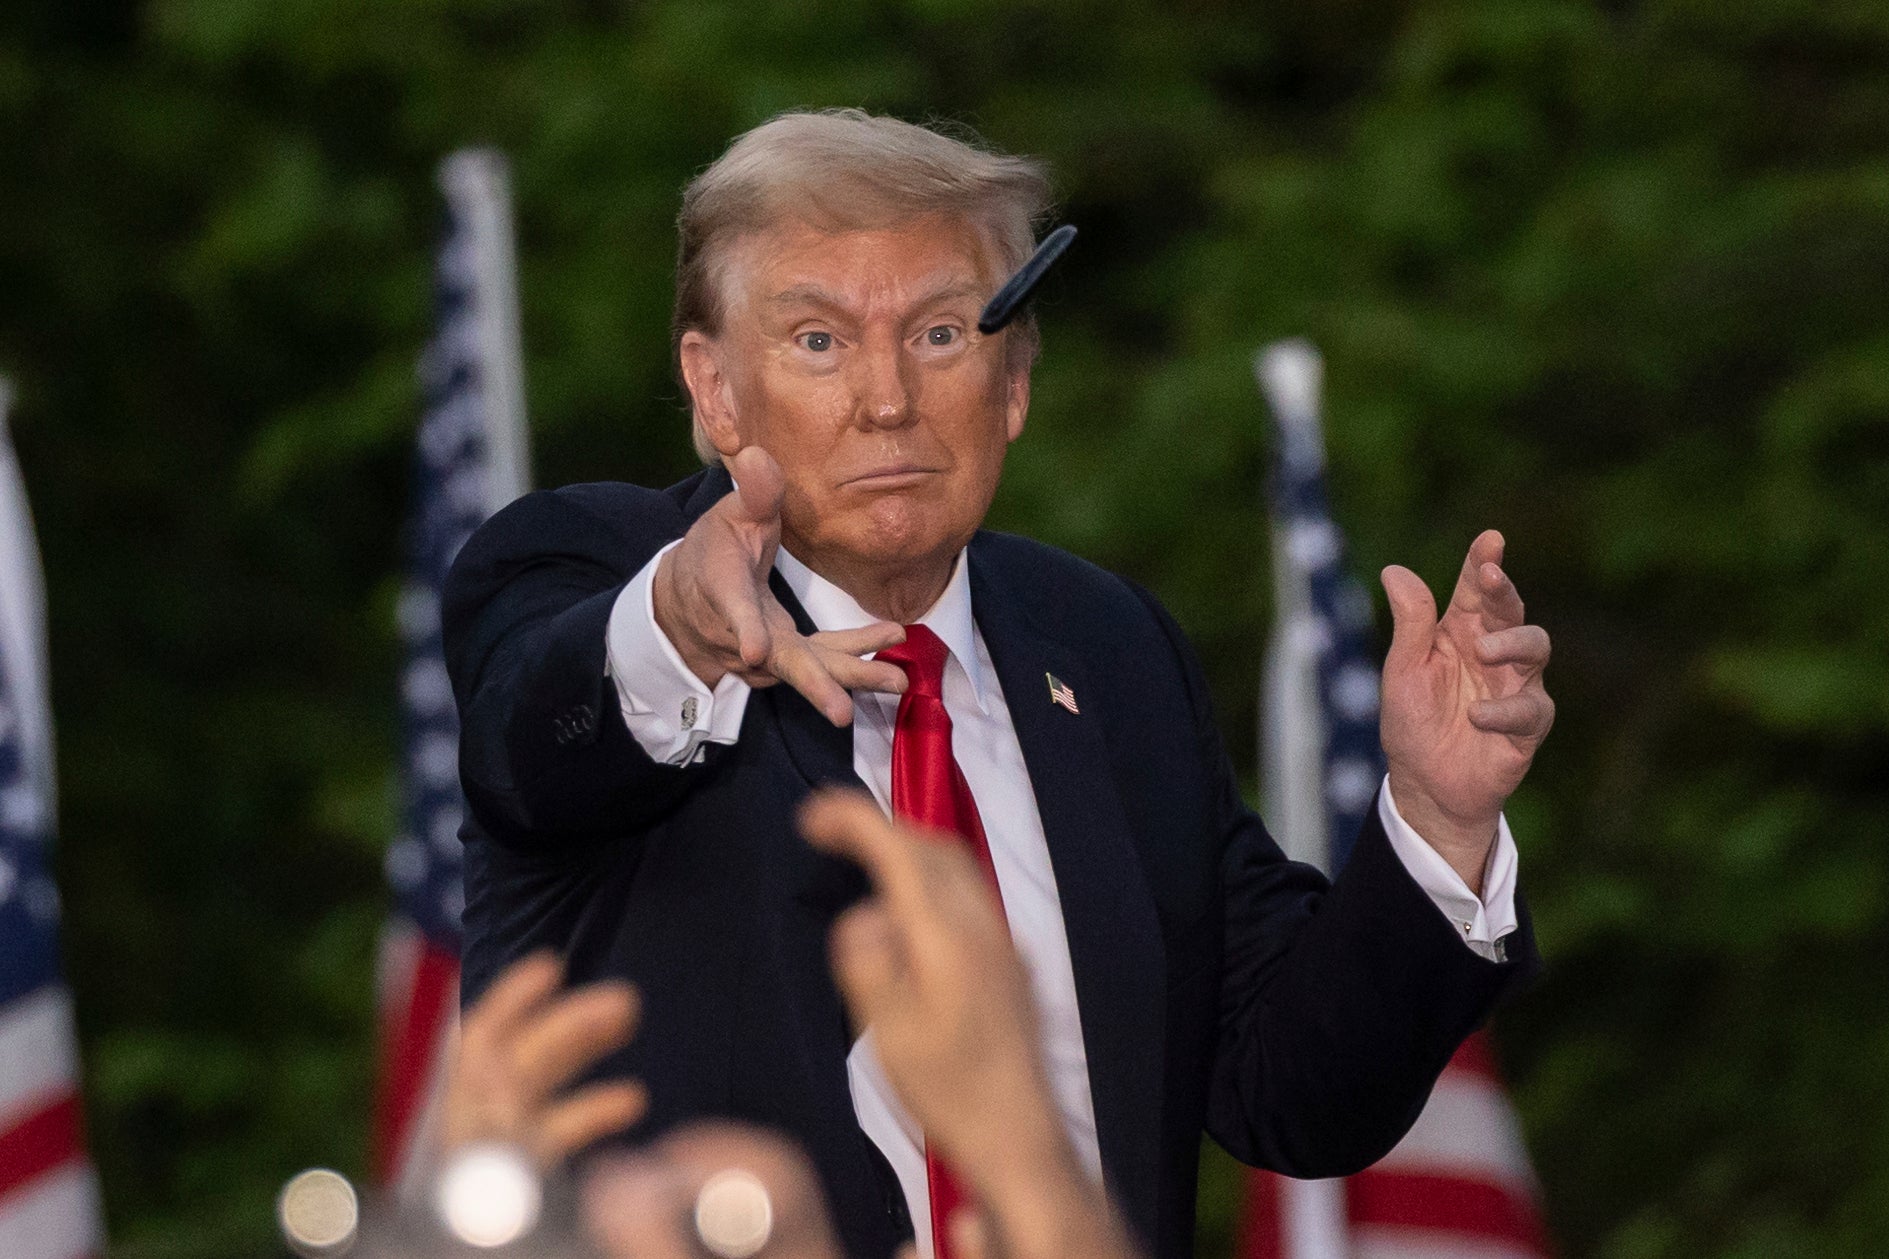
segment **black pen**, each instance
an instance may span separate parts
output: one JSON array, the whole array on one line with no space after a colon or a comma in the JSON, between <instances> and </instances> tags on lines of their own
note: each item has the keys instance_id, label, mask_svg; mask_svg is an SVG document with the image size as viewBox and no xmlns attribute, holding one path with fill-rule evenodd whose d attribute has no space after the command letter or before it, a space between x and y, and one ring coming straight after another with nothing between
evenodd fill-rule
<instances>
[{"instance_id":1,"label":"black pen","mask_svg":"<svg viewBox=\"0 0 1889 1259\"><path fill-rule=\"evenodd\" d=\"M1027 261L1003 286L983 309L978 320L978 332L988 335L1001 330L1015 318L1051 266L1066 250L1077 234L1077 228L1066 223L1046 236Z\"/></svg>"}]
</instances>

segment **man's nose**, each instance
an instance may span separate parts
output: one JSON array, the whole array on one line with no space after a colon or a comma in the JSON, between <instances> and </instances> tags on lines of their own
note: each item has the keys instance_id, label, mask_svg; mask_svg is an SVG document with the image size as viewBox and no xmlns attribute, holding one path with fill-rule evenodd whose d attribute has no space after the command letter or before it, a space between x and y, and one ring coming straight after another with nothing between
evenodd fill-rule
<instances>
[{"instance_id":1,"label":"man's nose","mask_svg":"<svg viewBox=\"0 0 1889 1259\"><path fill-rule=\"evenodd\" d=\"M912 414L912 389L902 345L894 338L890 343L876 341L855 357L856 380L854 388L858 421L862 426L878 428L896 428L908 422Z\"/></svg>"}]
</instances>

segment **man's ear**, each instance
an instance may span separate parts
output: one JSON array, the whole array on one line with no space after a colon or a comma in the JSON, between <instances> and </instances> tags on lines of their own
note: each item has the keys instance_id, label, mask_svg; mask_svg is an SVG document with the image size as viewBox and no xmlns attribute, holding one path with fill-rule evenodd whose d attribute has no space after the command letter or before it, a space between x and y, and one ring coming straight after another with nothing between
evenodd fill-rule
<instances>
[{"instance_id":1,"label":"man's ear","mask_svg":"<svg viewBox=\"0 0 1889 1259\"><path fill-rule=\"evenodd\" d=\"M742 447L732 386L723 364L721 343L697 329L690 329L683 334L679 346L679 359L683 378L691 396L694 420L716 450L725 457L732 457Z\"/></svg>"},{"instance_id":2,"label":"man's ear","mask_svg":"<svg viewBox=\"0 0 1889 1259\"><path fill-rule=\"evenodd\" d=\"M1012 442L1018 439L1024 430L1030 399L1031 371L1027 363L1007 367L1006 407L1007 439Z\"/></svg>"}]
</instances>

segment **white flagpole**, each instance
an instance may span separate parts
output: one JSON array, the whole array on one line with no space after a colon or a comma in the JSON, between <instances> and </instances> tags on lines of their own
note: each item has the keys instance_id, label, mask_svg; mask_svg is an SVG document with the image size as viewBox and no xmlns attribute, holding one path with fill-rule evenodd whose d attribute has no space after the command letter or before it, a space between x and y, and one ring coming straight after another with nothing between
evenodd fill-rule
<instances>
[{"instance_id":1,"label":"white flagpole","mask_svg":"<svg viewBox=\"0 0 1889 1259\"><path fill-rule=\"evenodd\" d=\"M1276 622L1265 665L1262 701L1262 784L1272 819L1287 855L1331 872L1330 824L1323 791L1325 727L1316 681L1321 632L1313 612L1307 571L1295 560L1285 525L1275 513L1272 540ZM1323 359L1308 340L1296 339L1272 343L1254 357L1255 376L1277 418L1286 445L1280 456L1290 467L1322 467L1324 454L1320 417ZM1343 1180L1280 1179L1280 1231L1284 1259L1349 1259L1349 1230Z\"/></svg>"},{"instance_id":2,"label":"white flagpole","mask_svg":"<svg viewBox=\"0 0 1889 1259\"><path fill-rule=\"evenodd\" d=\"M0 587L7 595L0 599L0 646L4 646L7 687L23 719L22 744L32 774L49 809L57 810L45 619L46 610L42 571L24 483L6 424L13 397L10 382L0 377Z\"/></svg>"},{"instance_id":3,"label":"white flagpole","mask_svg":"<svg viewBox=\"0 0 1889 1259\"><path fill-rule=\"evenodd\" d=\"M471 339L477 366L476 396L485 437L485 512L489 516L530 490L530 473L516 264L508 164L503 154L487 147L455 151L440 162L436 179L456 222L464 225L467 244L464 255L442 257L443 266L469 268ZM431 1055L423 1093L411 1121L394 1178L395 1195L403 1201L418 1201L425 1195L436 1170L436 1137L458 1031L455 1000ZM387 971L417 963L392 951L408 946L383 944L382 962ZM402 988L383 974L379 988L384 993ZM445 334L436 331L436 345Z\"/></svg>"},{"instance_id":4,"label":"white flagpole","mask_svg":"<svg viewBox=\"0 0 1889 1259\"><path fill-rule=\"evenodd\" d=\"M441 162L438 183L457 215L470 226L482 397L490 456L490 511L495 512L529 490L530 474L509 171L505 156L492 148L459 149Z\"/></svg>"}]
</instances>

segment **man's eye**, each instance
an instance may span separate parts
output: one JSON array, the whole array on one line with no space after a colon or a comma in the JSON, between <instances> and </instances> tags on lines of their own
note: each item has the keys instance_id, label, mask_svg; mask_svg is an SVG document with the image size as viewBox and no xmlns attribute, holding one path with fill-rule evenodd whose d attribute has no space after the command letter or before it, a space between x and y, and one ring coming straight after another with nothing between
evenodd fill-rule
<instances>
[{"instance_id":1,"label":"man's eye","mask_svg":"<svg viewBox=\"0 0 1889 1259\"><path fill-rule=\"evenodd\" d=\"M957 328L947 325L941 325L929 329L926 335L929 344L935 346L946 346L952 344L958 339L959 333Z\"/></svg>"},{"instance_id":2,"label":"man's eye","mask_svg":"<svg viewBox=\"0 0 1889 1259\"><path fill-rule=\"evenodd\" d=\"M814 353L823 353L832 348L833 340L832 334L824 332L810 332L801 335L799 339L803 347Z\"/></svg>"}]
</instances>

